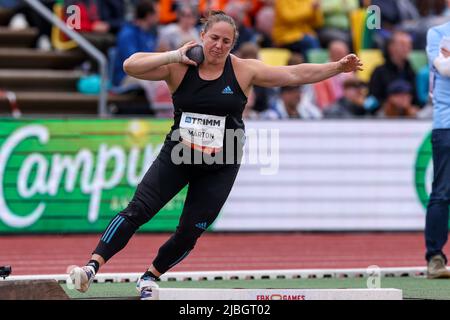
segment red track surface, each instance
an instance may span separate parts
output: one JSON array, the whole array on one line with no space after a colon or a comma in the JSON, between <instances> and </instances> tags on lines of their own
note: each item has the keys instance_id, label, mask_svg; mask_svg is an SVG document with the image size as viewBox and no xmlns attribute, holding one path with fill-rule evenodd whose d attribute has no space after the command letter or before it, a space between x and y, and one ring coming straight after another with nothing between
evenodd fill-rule
<instances>
[{"instance_id":1,"label":"red track surface","mask_svg":"<svg viewBox=\"0 0 450 320\"><path fill-rule=\"evenodd\" d=\"M371 265L377 265L381 267L424 266L424 246L423 233L411 233L291 233L205 234L198 242L196 248L186 259L176 266L170 271L199 271L318 268L365 268ZM36 274L64 274L69 265L86 263L99 239L99 235L34 236L0 236L0 265L12 265L13 275ZM169 234L138 234L133 237L125 249L114 257L102 268L101 272L142 272L148 267L160 246L168 239Z\"/></svg>"}]
</instances>

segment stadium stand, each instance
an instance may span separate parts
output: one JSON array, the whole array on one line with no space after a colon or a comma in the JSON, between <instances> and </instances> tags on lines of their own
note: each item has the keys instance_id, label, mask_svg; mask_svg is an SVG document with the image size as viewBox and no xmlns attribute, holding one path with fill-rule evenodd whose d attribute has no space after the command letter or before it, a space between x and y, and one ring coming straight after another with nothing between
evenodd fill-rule
<instances>
[{"instance_id":1,"label":"stadium stand","mask_svg":"<svg viewBox=\"0 0 450 320\"><path fill-rule=\"evenodd\" d=\"M75 114L91 115L97 113L98 99L97 95L88 95L77 92L77 83L84 73L78 67L89 58L84 53L77 49L65 51L58 51L54 50L48 51L40 50L33 47L39 32L33 28L17 30L4 26L0 26L0 92L10 92L14 93L17 105L22 114L56 115ZM129 105L146 104L145 97L133 94L114 95L110 94L108 98L109 109L125 108ZM11 103L5 94L0 94L0 114L11 115Z\"/></svg>"}]
</instances>

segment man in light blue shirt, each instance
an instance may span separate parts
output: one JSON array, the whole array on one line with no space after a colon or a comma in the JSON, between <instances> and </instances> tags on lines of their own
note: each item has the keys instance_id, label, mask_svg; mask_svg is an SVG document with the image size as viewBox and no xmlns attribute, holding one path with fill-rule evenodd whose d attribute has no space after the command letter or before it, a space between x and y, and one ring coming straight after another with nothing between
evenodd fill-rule
<instances>
[{"instance_id":1,"label":"man in light blue shirt","mask_svg":"<svg viewBox=\"0 0 450 320\"><path fill-rule=\"evenodd\" d=\"M426 259L428 263L427 274L427 278L450 278L450 272L446 271L447 258L443 252L443 248L447 241L448 237L448 231L450 196L450 45L446 45L446 36L450 41L450 21L448 23L432 28L428 31L427 38L427 53L430 66L430 91L432 96L433 108L433 118L432 143L434 174L432 188L427 210L425 231L426 253Z\"/></svg>"}]
</instances>

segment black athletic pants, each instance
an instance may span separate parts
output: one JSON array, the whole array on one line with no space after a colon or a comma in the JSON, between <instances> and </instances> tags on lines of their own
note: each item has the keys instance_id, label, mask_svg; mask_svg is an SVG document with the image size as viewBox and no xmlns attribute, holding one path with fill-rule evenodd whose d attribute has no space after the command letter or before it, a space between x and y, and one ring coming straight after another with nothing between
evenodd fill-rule
<instances>
[{"instance_id":1,"label":"black athletic pants","mask_svg":"<svg viewBox=\"0 0 450 320\"><path fill-rule=\"evenodd\" d=\"M197 240L207 228L216 219L230 192L240 167L236 164L225 165L207 168L203 165L182 164L178 165L173 164L170 158L170 152L163 149L148 171L139 185L132 200L127 207L112 220L103 234L98 246L93 253L102 256L106 262L114 255L126 246L129 240L139 227L147 222L170 200L184 187L189 183L186 199L180 220L175 232L166 243L161 246L156 257L152 263L159 273L164 273L185 258L194 247Z\"/></svg>"},{"instance_id":2,"label":"black athletic pants","mask_svg":"<svg viewBox=\"0 0 450 320\"><path fill-rule=\"evenodd\" d=\"M434 174L431 193L427 209L425 230L426 250L426 260L428 261L435 255L442 255L447 263L447 258L443 251L443 248L447 242L448 238L449 207L450 203L450 129L434 129L431 136L433 160L433 169Z\"/></svg>"}]
</instances>

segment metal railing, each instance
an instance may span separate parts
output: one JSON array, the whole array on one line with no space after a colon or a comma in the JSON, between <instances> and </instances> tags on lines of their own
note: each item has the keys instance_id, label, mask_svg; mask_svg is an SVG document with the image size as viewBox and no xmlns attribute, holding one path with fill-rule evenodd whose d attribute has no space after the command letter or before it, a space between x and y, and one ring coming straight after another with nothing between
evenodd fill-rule
<instances>
[{"instance_id":1,"label":"metal railing","mask_svg":"<svg viewBox=\"0 0 450 320\"><path fill-rule=\"evenodd\" d=\"M76 42L77 42L79 46L97 61L99 66L101 79L101 86L99 95L98 110L98 116L104 117L108 115L107 106L107 92L108 64L106 56L81 35L71 29L38 0L23 0L28 4L49 22L57 27L69 37Z\"/></svg>"}]
</instances>

